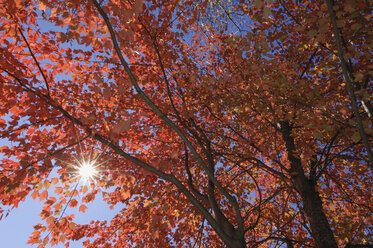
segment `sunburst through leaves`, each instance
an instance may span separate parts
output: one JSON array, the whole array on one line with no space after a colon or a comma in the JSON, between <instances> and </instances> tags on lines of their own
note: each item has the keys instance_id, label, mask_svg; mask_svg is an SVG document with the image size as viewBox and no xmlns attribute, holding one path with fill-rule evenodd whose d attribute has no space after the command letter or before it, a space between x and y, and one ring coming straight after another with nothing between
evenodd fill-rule
<instances>
[{"instance_id":1,"label":"sunburst through leaves","mask_svg":"<svg viewBox=\"0 0 373 248\"><path fill-rule=\"evenodd\" d=\"M87 160L83 159L83 161L78 162L78 165L74 167L77 171L77 177L78 177L84 182L86 182L94 179L98 174L97 165L95 160Z\"/></svg>"}]
</instances>

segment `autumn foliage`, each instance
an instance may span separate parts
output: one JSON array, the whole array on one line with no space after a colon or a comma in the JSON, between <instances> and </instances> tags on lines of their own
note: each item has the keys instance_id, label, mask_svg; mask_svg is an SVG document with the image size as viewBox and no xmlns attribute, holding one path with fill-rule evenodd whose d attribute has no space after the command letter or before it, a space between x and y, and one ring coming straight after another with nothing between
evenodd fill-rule
<instances>
[{"instance_id":1,"label":"autumn foliage","mask_svg":"<svg viewBox=\"0 0 373 248\"><path fill-rule=\"evenodd\" d=\"M69 242L80 239L86 247L306 247L330 248L372 243L373 212L372 208L373 166L372 49L373 27L371 2L363 0L314 1L264 0L245 1L87 0L0 0L0 143L0 216L5 219L8 209L17 207L29 196L44 203L39 224L35 226L28 242L43 247L48 244L69 247ZM110 221L92 220L91 224L80 224L65 209L76 208L83 213L100 194L109 206L123 209ZM81 159L95 159L99 174L87 184L80 184L75 165Z\"/></svg>"}]
</instances>

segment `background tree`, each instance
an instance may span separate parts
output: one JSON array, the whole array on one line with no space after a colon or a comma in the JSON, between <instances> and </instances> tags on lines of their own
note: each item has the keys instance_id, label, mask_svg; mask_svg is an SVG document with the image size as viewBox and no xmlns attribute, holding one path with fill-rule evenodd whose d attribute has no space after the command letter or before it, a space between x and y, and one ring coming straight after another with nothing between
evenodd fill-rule
<instances>
[{"instance_id":1,"label":"background tree","mask_svg":"<svg viewBox=\"0 0 373 248\"><path fill-rule=\"evenodd\" d=\"M44 222L36 226L29 242L42 246L83 239L86 247L124 247L131 246L160 247L209 245L213 247L273 247L280 245L291 247L336 247L348 244L362 244L371 241L372 136L371 85L371 6L365 1L330 2L264 1L233 1L217 7L220 1L130 1L73 1L2 1L0 61L1 99L1 137L13 142L0 148L3 156L0 174L1 203L15 208L29 194L45 203L41 215ZM85 204L94 200L99 192L110 206L120 205L124 208L110 221L93 221L88 225L74 224L74 216L64 214L65 206L85 211ZM89 187L78 185L73 174L77 158L81 160L90 158L96 162L99 172ZM220 9L225 10L217 24L211 18ZM55 185L58 199L47 193L51 184ZM58 177L50 178L52 169L58 172ZM84 195L79 203L77 194Z\"/></svg>"}]
</instances>

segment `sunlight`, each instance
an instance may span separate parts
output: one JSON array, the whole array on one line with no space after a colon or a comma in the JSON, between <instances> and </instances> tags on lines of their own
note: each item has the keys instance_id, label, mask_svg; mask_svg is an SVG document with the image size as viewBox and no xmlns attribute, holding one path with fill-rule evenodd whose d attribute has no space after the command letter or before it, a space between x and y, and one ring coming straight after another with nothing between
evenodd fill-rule
<instances>
[{"instance_id":1,"label":"sunlight","mask_svg":"<svg viewBox=\"0 0 373 248\"><path fill-rule=\"evenodd\" d=\"M81 179L81 180L85 181L85 182L90 180L94 178L97 174L97 172L96 168L94 164L94 162L90 161L84 161L76 168L78 169L78 173Z\"/></svg>"}]
</instances>

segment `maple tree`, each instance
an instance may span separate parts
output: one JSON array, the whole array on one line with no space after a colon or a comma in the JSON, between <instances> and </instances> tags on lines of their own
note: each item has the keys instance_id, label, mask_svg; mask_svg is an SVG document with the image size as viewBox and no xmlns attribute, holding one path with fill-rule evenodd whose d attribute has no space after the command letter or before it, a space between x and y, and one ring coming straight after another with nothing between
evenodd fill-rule
<instances>
[{"instance_id":1,"label":"maple tree","mask_svg":"<svg viewBox=\"0 0 373 248\"><path fill-rule=\"evenodd\" d=\"M63 243L68 247L71 240L83 240L86 247L279 247L341 247L372 242L372 114L372 8L369 1L358 0L332 1L230 1L223 4L219 1L160 1L126 0L92 1L2 0L0 14L0 103L0 138L13 142L1 147L2 160L0 172L1 214L6 216L6 206L17 207L28 195L45 203L40 216L43 222L35 226L29 242L41 246ZM90 224L74 223L75 216L65 213L65 207L85 212L87 203L95 200L98 193L109 206L123 206L122 210L110 221L93 220ZM77 185L75 164L83 159L93 159L97 164L98 174L88 185Z\"/></svg>"}]
</instances>

